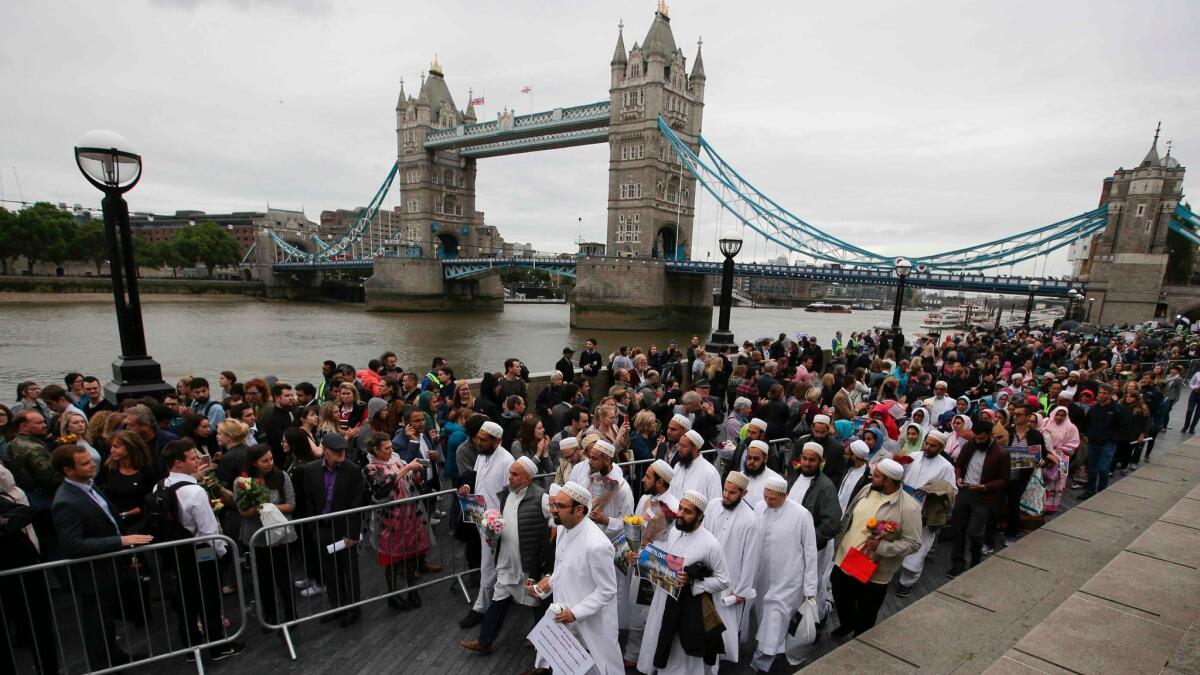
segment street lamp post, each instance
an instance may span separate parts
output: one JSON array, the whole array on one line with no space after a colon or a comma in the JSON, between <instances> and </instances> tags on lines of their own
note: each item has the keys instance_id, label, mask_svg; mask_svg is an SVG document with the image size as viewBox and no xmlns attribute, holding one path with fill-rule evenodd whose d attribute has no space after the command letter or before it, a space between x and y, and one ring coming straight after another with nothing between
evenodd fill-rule
<instances>
[{"instance_id":1,"label":"street lamp post","mask_svg":"<svg viewBox=\"0 0 1200 675\"><path fill-rule=\"evenodd\" d=\"M1064 320L1069 320L1073 319L1073 315L1075 308L1075 304L1078 299L1080 299L1080 294L1078 290L1072 288L1068 290L1068 301Z\"/></svg>"},{"instance_id":2,"label":"street lamp post","mask_svg":"<svg viewBox=\"0 0 1200 675\"><path fill-rule=\"evenodd\" d=\"M1024 329L1027 330L1030 328L1030 318L1035 298L1035 294L1041 284L1036 278L1028 283L1029 292L1023 324Z\"/></svg>"},{"instance_id":3,"label":"street lamp post","mask_svg":"<svg viewBox=\"0 0 1200 675\"><path fill-rule=\"evenodd\" d=\"M84 135L74 149L77 165L89 183L104 193L102 207L121 353L113 363L113 381L105 385L105 398L114 403L124 399L147 396L159 397L173 389L162 380L161 366L148 355L141 313L136 266L130 229L128 207L123 195L137 184L141 177L142 159L122 136L108 130L95 130Z\"/></svg>"},{"instance_id":4,"label":"street lamp post","mask_svg":"<svg viewBox=\"0 0 1200 675\"><path fill-rule=\"evenodd\" d=\"M892 347L898 358L902 358L901 354L904 343L904 339L900 322L902 305L906 284L906 279L912 269L912 262L904 258L897 258L894 263L894 273L898 279L892 322Z\"/></svg>"},{"instance_id":5,"label":"street lamp post","mask_svg":"<svg viewBox=\"0 0 1200 675\"><path fill-rule=\"evenodd\" d=\"M719 241L720 250L724 257L722 276L718 328L712 335L708 348L709 352L720 353L735 347L733 334L729 331L730 315L732 299L734 268L734 257L739 253L743 242L742 237L737 231L729 231L724 234Z\"/></svg>"},{"instance_id":6,"label":"street lamp post","mask_svg":"<svg viewBox=\"0 0 1200 675\"><path fill-rule=\"evenodd\" d=\"M1095 301L1095 297L1087 299L1088 304L1085 318L1085 322L1090 322L1090 318L1092 310L1093 305Z\"/></svg>"}]
</instances>

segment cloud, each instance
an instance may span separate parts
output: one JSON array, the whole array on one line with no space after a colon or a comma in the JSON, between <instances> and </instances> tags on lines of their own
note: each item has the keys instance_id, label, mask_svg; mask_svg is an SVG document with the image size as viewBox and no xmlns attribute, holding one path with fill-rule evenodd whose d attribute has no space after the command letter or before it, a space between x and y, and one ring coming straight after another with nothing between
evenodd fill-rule
<instances>
[{"instance_id":1,"label":"cloud","mask_svg":"<svg viewBox=\"0 0 1200 675\"><path fill-rule=\"evenodd\" d=\"M332 0L150 0L151 5L171 10L194 11L198 9L232 10L249 12L282 10L301 16L324 16L332 13L334 5Z\"/></svg>"}]
</instances>

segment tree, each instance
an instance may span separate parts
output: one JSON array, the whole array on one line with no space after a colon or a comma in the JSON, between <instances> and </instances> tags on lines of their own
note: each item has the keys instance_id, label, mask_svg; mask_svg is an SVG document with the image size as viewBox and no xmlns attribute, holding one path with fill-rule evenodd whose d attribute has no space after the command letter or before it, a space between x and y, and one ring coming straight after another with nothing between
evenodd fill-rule
<instances>
[{"instance_id":1,"label":"tree","mask_svg":"<svg viewBox=\"0 0 1200 675\"><path fill-rule=\"evenodd\" d=\"M18 235L19 230L18 215L4 208L0 206L0 273L9 274L9 261L20 255L17 249L19 236Z\"/></svg>"},{"instance_id":2,"label":"tree","mask_svg":"<svg viewBox=\"0 0 1200 675\"><path fill-rule=\"evenodd\" d=\"M241 255L241 249L236 239L216 222L202 222L192 226L183 228L172 240L174 250L185 264L203 263L207 269L208 277L212 279L213 269L217 266L231 265L239 262Z\"/></svg>"},{"instance_id":3,"label":"tree","mask_svg":"<svg viewBox=\"0 0 1200 675\"><path fill-rule=\"evenodd\" d=\"M158 269L165 267L171 268L174 277L179 267L188 264L178 254L171 242L164 240L153 240L143 237L134 237L134 256L135 264L139 269L143 268Z\"/></svg>"},{"instance_id":4,"label":"tree","mask_svg":"<svg viewBox=\"0 0 1200 675\"><path fill-rule=\"evenodd\" d=\"M108 260L108 249L103 223L91 221L77 228L75 239L72 242L70 259L74 260L90 262L95 265L97 276L101 274L102 265Z\"/></svg>"},{"instance_id":5,"label":"tree","mask_svg":"<svg viewBox=\"0 0 1200 675\"><path fill-rule=\"evenodd\" d=\"M60 265L70 258L77 227L74 217L69 213L45 202L39 202L17 213L18 235L11 248L15 253L26 257L28 270L32 273L34 263L38 261L53 262Z\"/></svg>"}]
</instances>

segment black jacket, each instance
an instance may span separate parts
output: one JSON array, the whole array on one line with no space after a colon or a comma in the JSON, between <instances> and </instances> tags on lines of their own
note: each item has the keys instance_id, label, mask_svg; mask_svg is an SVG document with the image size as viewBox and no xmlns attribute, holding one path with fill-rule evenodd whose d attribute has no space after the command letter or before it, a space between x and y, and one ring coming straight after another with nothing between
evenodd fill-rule
<instances>
[{"instance_id":1,"label":"black jacket","mask_svg":"<svg viewBox=\"0 0 1200 675\"><path fill-rule=\"evenodd\" d=\"M574 378L575 374L573 365L571 360L565 356L555 364L555 369L562 373L564 383L569 383L574 382Z\"/></svg>"},{"instance_id":2,"label":"black jacket","mask_svg":"<svg viewBox=\"0 0 1200 675\"><path fill-rule=\"evenodd\" d=\"M602 357L598 351L585 351L580 354L579 361L581 374L585 377L593 377L600 373L602 366Z\"/></svg>"},{"instance_id":3,"label":"black jacket","mask_svg":"<svg viewBox=\"0 0 1200 675\"><path fill-rule=\"evenodd\" d=\"M360 467L349 461L344 461L335 471L330 513L334 513L362 506L364 502L364 479ZM314 460L305 465L301 472L303 489L297 491L303 500L298 506L303 516L314 516L322 513L325 505L324 458ZM334 517L319 523L322 528L330 528L334 539L347 538L357 541L361 532L361 513L355 513L340 517ZM326 544L331 542L320 542Z\"/></svg>"},{"instance_id":4,"label":"black jacket","mask_svg":"<svg viewBox=\"0 0 1200 675\"><path fill-rule=\"evenodd\" d=\"M714 665L725 650L721 634L727 629L719 620L712 630L705 632L704 628L705 598L709 608L713 610L711 594L692 595L690 586L692 582L701 580L711 574L711 570L701 562L685 565L684 571L689 575L689 583L680 590L678 598L666 597L653 663L656 668L666 668L674 640L677 634L682 649L688 656L701 657L707 665Z\"/></svg>"},{"instance_id":5,"label":"black jacket","mask_svg":"<svg viewBox=\"0 0 1200 675\"><path fill-rule=\"evenodd\" d=\"M52 516L64 557L69 558L82 558L118 551L122 548L120 527L110 519L96 502L79 488L65 481L57 490L52 507ZM119 577L114 557L91 564L71 568L71 575L77 588L84 594L93 594L116 587Z\"/></svg>"}]
</instances>

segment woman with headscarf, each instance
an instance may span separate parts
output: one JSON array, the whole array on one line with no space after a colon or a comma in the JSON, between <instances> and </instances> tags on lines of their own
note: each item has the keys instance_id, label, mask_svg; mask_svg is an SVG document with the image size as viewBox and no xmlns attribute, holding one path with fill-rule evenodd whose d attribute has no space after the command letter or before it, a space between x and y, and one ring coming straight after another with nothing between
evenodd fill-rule
<instances>
[{"instance_id":1,"label":"woman with headscarf","mask_svg":"<svg viewBox=\"0 0 1200 675\"><path fill-rule=\"evenodd\" d=\"M841 442L844 446L850 443L853 439L854 423L849 420L842 419L834 422L834 429L836 434L837 440Z\"/></svg>"},{"instance_id":2,"label":"woman with headscarf","mask_svg":"<svg viewBox=\"0 0 1200 675\"><path fill-rule=\"evenodd\" d=\"M948 430L952 419L957 416L970 416L971 403L970 398L964 395L957 397L954 408L942 414L939 418L937 425L939 429Z\"/></svg>"},{"instance_id":3,"label":"woman with headscarf","mask_svg":"<svg viewBox=\"0 0 1200 675\"><path fill-rule=\"evenodd\" d=\"M1045 496L1044 507L1046 512L1056 512L1068 482L1070 470L1070 460L1080 445L1080 435L1077 427L1070 421L1068 408L1062 406L1058 406L1051 410L1050 415L1042 422L1041 429L1047 443L1051 446L1059 461L1057 466L1043 468L1043 476L1045 483Z\"/></svg>"},{"instance_id":4,"label":"woman with headscarf","mask_svg":"<svg viewBox=\"0 0 1200 675\"><path fill-rule=\"evenodd\" d=\"M997 392L993 400L993 409L998 410L1006 409L1009 400L1011 396L1011 391L1007 388Z\"/></svg>"},{"instance_id":5,"label":"woman with headscarf","mask_svg":"<svg viewBox=\"0 0 1200 675\"><path fill-rule=\"evenodd\" d=\"M961 448L974 437L972 430L972 421L967 415L956 415L952 420L950 426L952 432L947 440L945 450L951 461L955 461Z\"/></svg>"},{"instance_id":6,"label":"woman with headscarf","mask_svg":"<svg viewBox=\"0 0 1200 675\"><path fill-rule=\"evenodd\" d=\"M915 456L922 452L926 430L918 424L913 422L908 422L901 427L900 432L900 446L897 457L910 456Z\"/></svg>"},{"instance_id":7,"label":"woman with headscarf","mask_svg":"<svg viewBox=\"0 0 1200 675\"><path fill-rule=\"evenodd\" d=\"M474 399L474 410L487 416L491 421L500 423L502 413L501 402L499 398L500 386L499 380L494 373L486 372L482 378L479 389L480 395Z\"/></svg>"},{"instance_id":8,"label":"woman with headscarf","mask_svg":"<svg viewBox=\"0 0 1200 675\"><path fill-rule=\"evenodd\" d=\"M932 427L932 423L929 410L923 403L916 403L913 408L910 415L910 423L916 424L921 426L922 430L927 433Z\"/></svg>"},{"instance_id":9,"label":"woman with headscarf","mask_svg":"<svg viewBox=\"0 0 1200 675\"><path fill-rule=\"evenodd\" d=\"M899 438L899 429L891 413L891 405L887 403L879 403L870 409L869 417L873 420L880 422L886 432L889 439L896 440Z\"/></svg>"}]
</instances>

